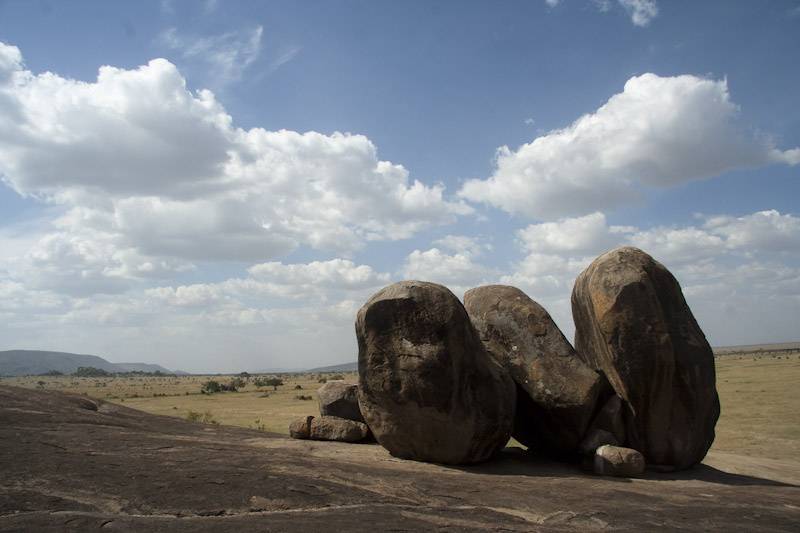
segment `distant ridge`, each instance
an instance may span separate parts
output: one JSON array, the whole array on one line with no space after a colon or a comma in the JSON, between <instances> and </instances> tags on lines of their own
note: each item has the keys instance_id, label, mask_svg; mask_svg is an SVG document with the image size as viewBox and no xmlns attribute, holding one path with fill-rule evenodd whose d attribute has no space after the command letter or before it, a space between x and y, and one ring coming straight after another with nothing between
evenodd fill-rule
<instances>
[{"instance_id":1,"label":"distant ridge","mask_svg":"<svg viewBox=\"0 0 800 533\"><path fill-rule=\"evenodd\" d=\"M717 347L712 347L715 354L723 354L747 352L754 352L761 351L765 352L778 351L783 351L800 350L800 342L789 342L785 343L760 344L748 345L729 346Z\"/></svg>"},{"instance_id":2,"label":"distant ridge","mask_svg":"<svg viewBox=\"0 0 800 533\"><path fill-rule=\"evenodd\" d=\"M144 372L161 372L169 374L176 373L157 364L135 363L112 363L98 356L85 354L78 354L63 352L32 350L9 350L0 352L0 375L7 376L37 375L55 371L65 374L71 374L80 367L92 367L104 370L111 373L119 373L139 371Z\"/></svg>"},{"instance_id":3,"label":"distant ridge","mask_svg":"<svg viewBox=\"0 0 800 533\"><path fill-rule=\"evenodd\" d=\"M321 367L313 368L306 371L307 372L354 372L358 371L358 362L352 362L350 363L344 363L340 364Z\"/></svg>"},{"instance_id":4,"label":"distant ridge","mask_svg":"<svg viewBox=\"0 0 800 533\"><path fill-rule=\"evenodd\" d=\"M125 372L145 372L152 373L156 372L169 373L178 373L169 370L162 366L157 364L141 363L111 363L116 367L121 368Z\"/></svg>"},{"instance_id":5,"label":"distant ridge","mask_svg":"<svg viewBox=\"0 0 800 533\"><path fill-rule=\"evenodd\" d=\"M800 350L800 342L791 342L787 343L758 344L754 345L729 346L712 347L714 353L719 355L724 354L761 351L765 352L776 351L787 351ZM358 372L358 362L351 362L327 366L313 368L305 371L308 372Z\"/></svg>"}]
</instances>

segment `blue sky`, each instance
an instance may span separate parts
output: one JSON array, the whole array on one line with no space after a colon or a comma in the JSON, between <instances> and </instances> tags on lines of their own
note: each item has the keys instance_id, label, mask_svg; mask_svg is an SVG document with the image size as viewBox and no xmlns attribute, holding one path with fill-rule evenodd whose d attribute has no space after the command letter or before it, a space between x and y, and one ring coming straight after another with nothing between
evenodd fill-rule
<instances>
[{"instance_id":1,"label":"blue sky","mask_svg":"<svg viewBox=\"0 0 800 533\"><path fill-rule=\"evenodd\" d=\"M372 292L392 281L410 277L442 282L460 296L471 286L493 282L515 284L546 306L568 336L573 333L568 299L575 276L603 251L625 243L640 246L673 270L711 343L721 345L797 340L800 311L800 149L799 81L800 2L660 2L653 0L482 2L175 2L0 2L0 241L5 252L0 262L0 348L38 348L101 354L114 361L141 360L196 372L325 365L355 359L354 312Z\"/></svg>"}]
</instances>

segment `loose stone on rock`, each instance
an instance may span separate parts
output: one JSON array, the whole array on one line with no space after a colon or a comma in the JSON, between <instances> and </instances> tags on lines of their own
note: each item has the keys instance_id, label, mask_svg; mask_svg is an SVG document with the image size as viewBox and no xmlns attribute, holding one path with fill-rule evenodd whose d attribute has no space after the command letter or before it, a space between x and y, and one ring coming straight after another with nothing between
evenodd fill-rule
<instances>
[{"instance_id":1,"label":"loose stone on rock","mask_svg":"<svg viewBox=\"0 0 800 533\"><path fill-rule=\"evenodd\" d=\"M327 440L345 442L358 442L363 440L369 435L369 429L364 423L333 416L322 416L313 418L310 423L310 438L314 440Z\"/></svg>"},{"instance_id":2,"label":"loose stone on rock","mask_svg":"<svg viewBox=\"0 0 800 533\"><path fill-rule=\"evenodd\" d=\"M633 449L608 445L602 445L595 452L593 465L595 474L622 477L634 477L639 476L644 473L646 465L644 457L641 453Z\"/></svg>"}]
</instances>

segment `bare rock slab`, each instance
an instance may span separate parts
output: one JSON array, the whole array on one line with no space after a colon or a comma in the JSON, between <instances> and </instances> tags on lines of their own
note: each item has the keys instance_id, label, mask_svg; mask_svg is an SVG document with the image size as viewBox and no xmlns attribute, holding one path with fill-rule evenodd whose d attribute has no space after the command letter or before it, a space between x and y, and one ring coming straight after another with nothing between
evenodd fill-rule
<instances>
[{"instance_id":1,"label":"bare rock slab","mask_svg":"<svg viewBox=\"0 0 800 533\"><path fill-rule=\"evenodd\" d=\"M623 486L616 478L582 476L573 465L538 459L513 447L500 452L493 461L463 469L392 459L381 447L339 444L308 446L284 435L238 427L192 423L182 419L150 414L95 399L97 410L83 408L64 393L8 387L0 383L0 532L149 531L216 533L223 531L339 531L371 533L378 531L453 531L476 532L584 531L603 528L612 531L692 530L797 532L800 465L796 460L774 460L711 452L712 466L703 465L690 472L652 475Z\"/></svg>"},{"instance_id":2,"label":"bare rock slab","mask_svg":"<svg viewBox=\"0 0 800 533\"><path fill-rule=\"evenodd\" d=\"M598 401L610 392L606 381L580 358L545 309L516 287L502 285L488 285L468 290L464 297L465 307L489 354L507 370L517 385L518 395L515 426L513 436L526 446L562 455L575 452L595 412Z\"/></svg>"},{"instance_id":3,"label":"bare rock slab","mask_svg":"<svg viewBox=\"0 0 800 533\"><path fill-rule=\"evenodd\" d=\"M603 372L625 404L625 426L628 445L642 452L649 463L669 465L679 470L700 463L714 440L714 429L720 410L716 388L713 353L685 300L678 282L668 270L642 250L623 246L599 257L577 278L572 295L572 306L576 329L575 348L590 366Z\"/></svg>"},{"instance_id":4,"label":"bare rock slab","mask_svg":"<svg viewBox=\"0 0 800 533\"><path fill-rule=\"evenodd\" d=\"M514 383L506 371L489 356L459 299L444 286L416 281L404 281L389 286L376 293L357 313L356 328L359 350L359 402L363 416L378 442L396 457L448 464L476 463L488 459L501 449L509 439L512 430L516 393Z\"/></svg>"},{"instance_id":5,"label":"bare rock slab","mask_svg":"<svg viewBox=\"0 0 800 533\"><path fill-rule=\"evenodd\" d=\"M638 451L633 449L609 445L602 445L595 451L593 469L595 474L622 477L635 477L640 476L644 473L646 466L644 456Z\"/></svg>"},{"instance_id":6,"label":"bare rock slab","mask_svg":"<svg viewBox=\"0 0 800 533\"><path fill-rule=\"evenodd\" d=\"M339 381L326 382L317 392L320 412L321 416L334 416L359 422L365 422L360 410L358 403L358 385Z\"/></svg>"}]
</instances>

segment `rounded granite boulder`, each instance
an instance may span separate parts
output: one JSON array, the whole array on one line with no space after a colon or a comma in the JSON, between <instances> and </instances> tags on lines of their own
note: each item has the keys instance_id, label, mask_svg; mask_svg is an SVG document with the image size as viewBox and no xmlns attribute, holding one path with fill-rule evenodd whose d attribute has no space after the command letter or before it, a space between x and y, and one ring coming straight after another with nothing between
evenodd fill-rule
<instances>
[{"instance_id":1,"label":"rounded granite boulder","mask_svg":"<svg viewBox=\"0 0 800 533\"><path fill-rule=\"evenodd\" d=\"M319 388L317 392L320 414L323 416L334 416L359 422L364 422L358 403L358 385L347 383L343 381L329 381Z\"/></svg>"},{"instance_id":2,"label":"rounded granite boulder","mask_svg":"<svg viewBox=\"0 0 800 533\"><path fill-rule=\"evenodd\" d=\"M359 402L362 414L378 442L396 457L448 464L476 463L488 459L506 444L512 431L516 395L515 386L507 372L488 355L462 304L452 292L441 285L417 281L404 281L389 286L376 293L357 313L356 328L359 350Z\"/></svg>"},{"instance_id":3,"label":"rounded granite boulder","mask_svg":"<svg viewBox=\"0 0 800 533\"><path fill-rule=\"evenodd\" d=\"M513 436L524 445L558 456L566 456L576 452L598 405L611 391L604 378L587 365L577 354L545 309L516 287L501 285L488 285L468 290L464 296L465 307L487 350L510 374L517 386L516 418Z\"/></svg>"},{"instance_id":4,"label":"rounded granite boulder","mask_svg":"<svg viewBox=\"0 0 800 533\"><path fill-rule=\"evenodd\" d=\"M623 247L611 251L599 257L577 278L572 295L573 315L576 327L575 348L591 367L603 371L624 405L623 412L627 445L643 453L648 463L665 468L682 469L699 463L713 443L720 406L716 388L714 357L711 348L687 304L677 281L665 267L637 248Z\"/></svg>"}]
</instances>

